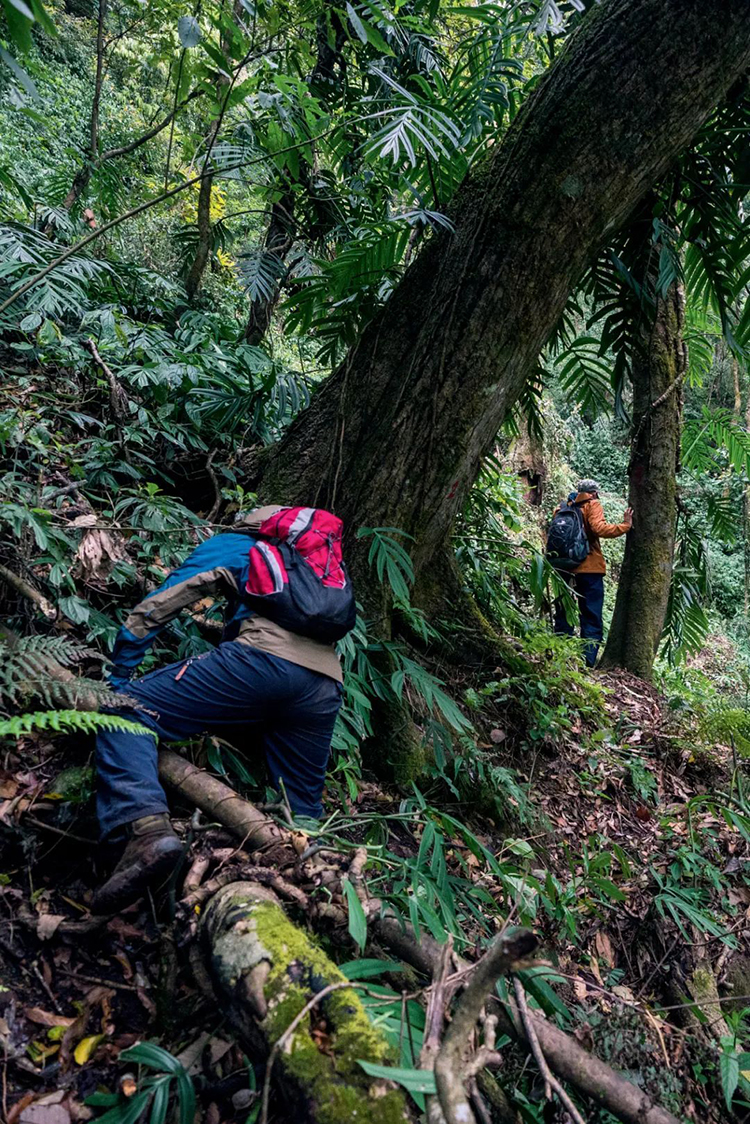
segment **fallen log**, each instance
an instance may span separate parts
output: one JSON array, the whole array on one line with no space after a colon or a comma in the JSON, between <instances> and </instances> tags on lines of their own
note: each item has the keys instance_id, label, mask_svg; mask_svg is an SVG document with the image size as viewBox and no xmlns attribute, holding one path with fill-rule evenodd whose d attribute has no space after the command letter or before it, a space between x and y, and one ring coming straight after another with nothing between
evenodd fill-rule
<instances>
[{"instance_id":1,"label":"fallen log","mask_svg":"<svg viewBox=\"0 0 750 1124\"><path fill-rule=\"evenodd\" d=\"M360 1059L378 1064L396 1063L395 1052L380 1029L372 1024L355 989L307 933L289 920L276 896L264 886L248 882L234 882L220 889L208 903L201 925L201 941L213 986L233 1027L250 1050L277 1059L277 1094L292 1120L329 1124L402 1124L410 1119L404 1093L392 1083L369 1077L358 1063ZM315 1025L308 1014L288 1035L287 1031L316 994L322 996L314 1009L319 1017Z\"/></svg>"},{"instance_id":2,"label":"fallen log","mask_svg":"<svg viewBox=\"0 0 750 1124\"><path fill-rule=\"evenodd\" d=\"M260 852L270 861L280 866L288 865L296 861L297 855L292 845L290 833L280 827L227 785L173 751L161 748L159 754L159 772L161 779L213 819L220 823L250 851Z\"/></svg>"}]
</instances>

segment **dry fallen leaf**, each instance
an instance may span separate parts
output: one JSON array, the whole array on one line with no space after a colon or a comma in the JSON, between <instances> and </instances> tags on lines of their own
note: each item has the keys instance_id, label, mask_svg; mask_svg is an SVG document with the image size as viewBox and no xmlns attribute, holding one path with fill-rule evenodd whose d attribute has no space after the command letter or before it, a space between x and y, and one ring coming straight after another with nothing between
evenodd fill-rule
<instances>
[{"instance_id":1,"label":"dry fallen leaf","mask_svg":"<svg viewBox=\"0 0 750 1124\"><path fill-rule=\"evenodd\" d=\"M42 940L50 939L55 933L61 923L65 919L64 915L58 915L46 913L39 915L37 923L37 936Z\"/></svg>"},{"instance_id":2,"label":"dry fallen leaf","mask_svg":"<svg viewBox=\"0 0 750 1124\"><path fill-rule=\"evenodd\" d=\"M70 1115L65 1106L60 1103L66 1095L66 1090L58 1090L37 1100L22 1111L19 1117L19 1124L70 1124Z\"/></svg>"},{"instance_id":3,"label":"dry fallen leaf","mask_svg":"<svg viewBox=\"0 0 750 1124\"><path fill-rule=\"evenodd\" d=\"M573 982L573 987L576 998L581 1003L585 1002L588 996L588 991L586 983L581 977L577 977Z\"/></svg>"},{"instance_id":4,"label":"dry fallen leaf","mask_svg":"<svg viewBox=\"0 0 750 1124\"><path fill-rule=\"evenodd\" d=\"M12 774L3 772L0 776L0 797L4 799L12 799L17 793L19 786L18 782Z\"/></svg>"},{"instance_id":5,"label":"dry fallen leaf","mask_svg":"<svg viewBox=\"0 0 750 1124\"><path fill-rule=\"evenodd\" d=\"M48 1027L56 1027L60 1026L65 1027L72 1025L75 1021L75 1017L67 1017L55 1013L49 1012L37 1007L30 1007L25 1009L24 1013L27 1019L37 1024Z\"/></svg>"},{"instance_id":6,"label":"dry fallen leaf","mask_svg":"<svg viewBox=\"0 0 750 1124\"><path fill-rule=\"evenodd\" d=\"M611 968L615 968L615 956L611 940L606 932L599 930L595 936L594 941L597 952L600 958Z\"/></svg>"}]
</instances>

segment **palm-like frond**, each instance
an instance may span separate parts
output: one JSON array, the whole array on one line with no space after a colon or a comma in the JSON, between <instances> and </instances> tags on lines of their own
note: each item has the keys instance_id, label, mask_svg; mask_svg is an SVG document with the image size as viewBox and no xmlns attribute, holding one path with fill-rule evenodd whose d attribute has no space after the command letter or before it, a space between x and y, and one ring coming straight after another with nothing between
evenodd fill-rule
<instances>
[{"instance_id":1,"label":"palm-like frond","mask_svg":"<svg viewBox=\"0 0 750 1124\"><path fill-rule=\"evenodd\" d=\"M267 302L273 299L277 291L279 283L285 272L284 262L276 253L260 248L255 248L242 253L237 260L244 286L251 302Z\"/></svg>"},{"instance_id":2,"label":"palm-like frond","mask_svg":"<svg viewBox=\"0 0 750 1124\"><path fill-rule=\"evenodd\" d=\"M79 254L71 257L54 269L26 295L21 306L25 312L38 311L55 318L82 312L89 305L90 287L95 280L113 273L113 268L106 262ZM19 223L0 224L0 292L8 285L14 289L23 284L28 275L36 273L59 255L59 247L38 231ZM5 322L8 327L14 327L19 310L18 304Z\"/></svg>"},{"instance_id":3,"label":"palm-like frond","mask_svg":"<svg viewBox=\"0 0 750 1124\"><path fill-rule=\"evenodd\" d=\"M610 413L612 408L612 370L611 363L601 355L601 341L591 336L582 336L575 340L568 348L561 351L555 357L554 364L560 378L560 383L568 395L578 403L583 411L595 416L601 413Z\"/></svg>"}]
</instances>

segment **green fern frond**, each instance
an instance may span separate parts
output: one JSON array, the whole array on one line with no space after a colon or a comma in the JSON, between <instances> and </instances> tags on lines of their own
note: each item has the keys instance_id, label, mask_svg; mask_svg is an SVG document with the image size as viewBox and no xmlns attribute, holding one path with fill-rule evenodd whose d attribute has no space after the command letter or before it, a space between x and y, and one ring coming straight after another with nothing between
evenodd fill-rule
<instances>
[{"instance_id":1,"label":"green fern frond","mask_svg":"<svg viewBox=\"0 0 750 1124\"><path fill-rule=\"evenodd\" d=\"M0 706L10 710L31 699L39 699L48 708L72 709L86 696L93 697L99 706L122 708L126 703L103 682L73 675L66 681L53 674L56 668L69 668L86 658L102 658L95 652L62 636L33 636L16 638L13 642L0 638Z\"/></svg>"},{"instance_id":2,"label":"green fern frond","mask_svg":"<svg viewBox=\"0 0 750 1124\"><path fill-rule=\"evenodd\" d=\"M37 730L45 730L60 733L95 733L102 730L135 733L151 733L147 727L119 716L88 711L66 710L49 710L23 714L0 722L0 737L7 736L19 737L28 735Z\"/></svg>"},{"instance_id":3,"label":"green fern frond","mask_svg":"<svg viewBox=\"0 0 750 1124\"><path fill-rule=\"evenodd\" d=\"M739 755L743 757L750 757L750 711L742 708L730 707L719 704L703 717L700 728L702 736L706 739L726 745L733 745Z\"/></svg>"}]
</instances>

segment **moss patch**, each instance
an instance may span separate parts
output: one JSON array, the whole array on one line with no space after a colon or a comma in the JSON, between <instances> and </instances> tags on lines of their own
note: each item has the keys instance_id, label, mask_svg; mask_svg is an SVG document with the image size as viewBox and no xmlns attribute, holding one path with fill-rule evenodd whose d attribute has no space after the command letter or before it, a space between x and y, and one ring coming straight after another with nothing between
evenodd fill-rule
<instances>
[{"instance_id":1,"label":"moss patch","mask_svg":"<svg viewBox=\"0 0 750 1124\"><path fill-rule=\"evenodd\" d=\"M404 1098L400 1090L383 1091L382 1086L368 1077L357 1063L359 1058L381 1064L395 1063L394 1051L381 1033L371 1023L355 989L334 992L319 1004L329 1024L334 1056L323 1053L310 1035L310 1023L303 1020L278 1062L315 1102L315 1118L321 1124L400 1124L407 1119ZM272 967L264 989L269 1011L262 1025L268 1041L275 1043L316 991L331 983L344 982L346 978L304 932L289 921L281 908L268 901L253 906L252 917L259 945L268 951Z\"/></svg>"}]
</instances>

